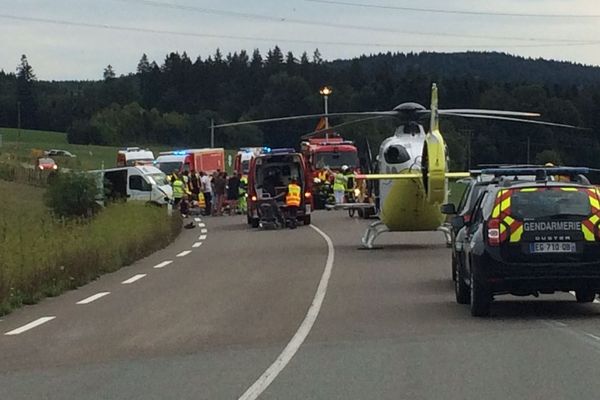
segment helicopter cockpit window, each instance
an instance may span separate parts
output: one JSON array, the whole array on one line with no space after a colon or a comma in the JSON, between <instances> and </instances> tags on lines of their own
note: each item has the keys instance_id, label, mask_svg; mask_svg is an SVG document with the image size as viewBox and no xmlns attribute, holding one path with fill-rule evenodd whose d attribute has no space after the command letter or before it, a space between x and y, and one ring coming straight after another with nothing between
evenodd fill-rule
<instances>
[{"instance_id":1,"label":"helicopter cockpit window","mask_svg":"<svg viewBox=\"0 0 600 400\"><path fill-rule=\"evenodd\" d=\"M411 159L410 155L405 147L401 145L393 145L385 149L384 156L386 163L391 164L399 164L407 162Z\"/></svg>"}]
</instances>

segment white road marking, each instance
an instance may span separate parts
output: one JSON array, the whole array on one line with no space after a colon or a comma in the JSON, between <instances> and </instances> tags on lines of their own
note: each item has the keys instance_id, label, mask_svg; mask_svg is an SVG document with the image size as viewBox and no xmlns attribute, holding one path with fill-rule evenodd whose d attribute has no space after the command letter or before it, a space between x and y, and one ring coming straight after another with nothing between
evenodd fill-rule
<instances>
[{"instance_id":1,"label":"white road marking","mask_svg":"<svg viewBox=\"0 0 600 400\"><path fill-rule=\"evenodd\" d=\"M204 241L202 240L206 240L207 236L208 235L200 235L199 238L199 240Z\"/></svg>"},{"instance_id":2,"label":"white road marking","mask_svg":"<svg viewBox=\"0 0 600 400\"><path fill-rule=\"evenodd\" d=\"M29 330L41 325L52 320L56 318L55 316L51 316L47 317L44 317L40 318L21 327L5 333L5 335L18 335Z\"/></svg>"},{"instance_id":3,"label":"white road marking","mask_svg":"<svg viewBox=\"0 0 600 400\"><path fill-rule=\"evenodd\" d=\"M203 220L200 218L195 218L196 223L197 222L201 222Z\"/></svg>"},{"instance_id":4,"label":"white road marking","mask_svg":"<svg viewBox=\"0 0 600 400\"><path fill-rule=\"evenodd\" d=\"M205 234L209 231L205 228L203 228L202 230L201 228L201 233L204 234Z\"/></svg>"},{"instance_id":5,"label":"white road marking","mask_svg":"<svg viewBox=\"0 0 600 400\"><path fill-rule=\"evenodd\" d=\"M558 326L563 327L567 327L567 324L564 323L559 321L554 321L554 323Z\"/></svg>"},{"instance_id":6,"label":"white road marking","mask_svg":"<svg viewBox=\"0 0 600 400\"><path fill-rule=\"evenodd\" d=\"M589 333L586 333L585 335L595 340L600 341L600 337L597 336Z\"/></svg>"},{"instance_id":7,"label":"white road marking","mask_svg":"<svg viewBox=\"0 0 600 400\"><path fill-rule=\"evenodd\" d=\"M184 251L176 255L176 257L184 257L191 253L193 251L189 250L185 250L187 251Z\"/></svg>"},{"instance_id":8,"label":"white road marking","mask_svg":"<svg viewBox=\"0 0 600 400\"><path fill-rule=\"evenodd\" d=\"M201 246L202 244L202 242L197 242L192 245L193 248L197 248Z\"/></svg>"},{"instance_id":9,"label":"white road marking","mask_svg":"<svg viewBox=\"0 0 600 400\"><path fill-rule=\"evenodd\" d=\"M145 277L148 274L138 274L122 282L122 284L130 284Z\"/></svg>"},{"instance_id":10,"label":"white road marking","mask_svg":"<svg viewBox=\"0 0 600 400\"><path fill-rule=\"evenodd\" d=\"M255 400L262 394L291 360L299 349L310 332L318 316L327 291L329 281L334 263L335 251L332 241L329 236L314 225L309 226L322 236L327 243L328 249L328 254L325 267L314 297L306 316L297 331L278 357L258 379L255 383L251 385L238 400Z\"/></svg>"},{"instance_id":11,"label":"white road marking","mask_svg":"<svg viewBox=\"0 0 600 400\"><path fill-rule=\"evenodd\" d=\"M167 261L165 261L158 264L153 267L155 269L159 269L164 267L172 263L174 261L169 260Z\"/></svg>"},{"instance_id":12,"label":"white road marking","mask_svg":"<svg viewBox=\"0 0 600 400\"><path fill-rule=\"evenodd\" d=\"M77 304L83 305L84 304L88 304L94 301L110 294L110 292L101 292L96 294L82 300L76 303Z\"/></svg>"},{"instance_id":13,"label":"white road marking","mask_svg":"<svg viewBox=\"0 0 600 400\"><path fill-rule=\"evenodd\" d=\"M202 228L204 228L206 226L205 223L199 223L198 226Z\"/></svg>"}]
</instances>

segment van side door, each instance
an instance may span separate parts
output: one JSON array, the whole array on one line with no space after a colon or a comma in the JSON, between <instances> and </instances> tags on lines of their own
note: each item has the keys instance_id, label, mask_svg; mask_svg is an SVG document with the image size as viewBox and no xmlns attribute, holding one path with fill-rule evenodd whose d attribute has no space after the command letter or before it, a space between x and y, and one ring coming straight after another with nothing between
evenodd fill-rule
<instances>
[{"instance_id":1,"label":"van side door","mask_svg":"<svg viewBox=\"0 0 600 400\"><path fill-rule=\"evenodd\" d=\"M132 173L134 174L129 174L128 181L128 192L130 200L143 201L152 201L152 185L140 174Z\"/></svg>"}]
</instances>

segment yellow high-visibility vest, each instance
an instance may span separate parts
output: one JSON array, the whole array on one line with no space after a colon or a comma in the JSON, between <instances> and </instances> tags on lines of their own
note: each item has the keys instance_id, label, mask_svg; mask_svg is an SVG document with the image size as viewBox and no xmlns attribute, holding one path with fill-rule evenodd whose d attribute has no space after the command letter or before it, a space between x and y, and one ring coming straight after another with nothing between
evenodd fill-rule
<instances>
[{"instance_id":1,"label":"yellow high-visibility vest","mask_svg":"<svg viewBox=\"0 0 600 400\"><path fill-rule=\"evenodd\" d=\"M288 192L286 198L286 205L289 206L293 206L298 207L300 206L301 198L301 188L299 185L293 184L289 184L288 187Z\"/></svg>"}]
</instances>

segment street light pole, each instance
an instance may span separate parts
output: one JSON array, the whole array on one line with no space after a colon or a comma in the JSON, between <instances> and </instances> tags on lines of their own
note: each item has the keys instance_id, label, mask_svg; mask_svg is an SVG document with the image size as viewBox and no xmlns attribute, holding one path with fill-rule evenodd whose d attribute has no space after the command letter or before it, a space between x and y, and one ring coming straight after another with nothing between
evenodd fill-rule
<instances>
[{"instance_id":1,"label":"street light pole","mask_svg":"<svg viewBox=\"0 0 600 400\"><path fill-rule=\"evenodd\" d=\"M333 91L330 87L326 86L322 87L319 92L323 97L324 99L324 105L325 123L326 135L326 139L328 139L328 131L329 127L328 112L328 98L333 92Z\"/></svg>"},{"instance_id":2,"label":"street light pole","mask_svg":"<svg viewBox=\"0 0 600 400\"><path fill-rule=\"evenodd\" d=\"M211 119L211 148L214 148L214 129L215 131L214 123L214 119Z\"/></svg>"}]
</instances>

